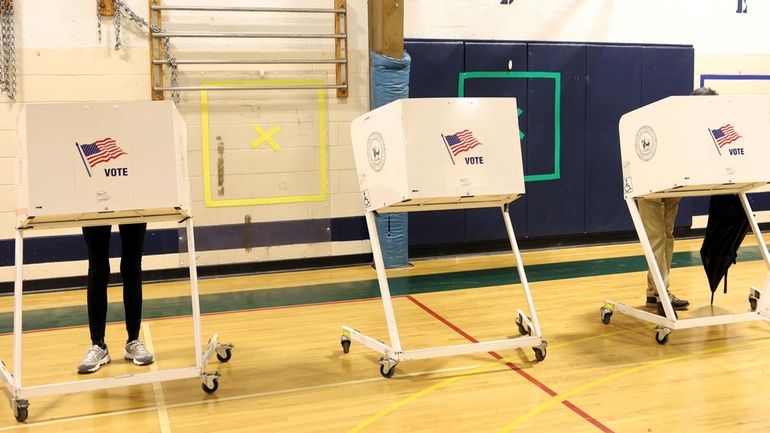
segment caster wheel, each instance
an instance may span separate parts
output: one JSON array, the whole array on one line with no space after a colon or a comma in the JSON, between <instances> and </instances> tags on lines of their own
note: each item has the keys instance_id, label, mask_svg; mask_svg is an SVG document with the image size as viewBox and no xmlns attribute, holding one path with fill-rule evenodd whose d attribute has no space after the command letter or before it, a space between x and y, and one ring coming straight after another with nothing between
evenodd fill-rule
<instances>
[{"instance_id":1,"label":"caster wheel","mask_svg":"<svg viewBox=\"0 0 770 433\"><path fill-rule=\"evenodd\" d=\"M228 362L231 358L232 356L232 352L230 348L226 348L228 349L225 349L225 355L223 356L218 353L216 355L217 359L221 362L224 363Z\"/></svg>"},{"instance_id":2,"label":"caster wheel","mask_svg":"<svg viewBox=\"0 0 770 433\"><path fill-rule=\"evenodd\" d=\"M395 371L395 367L391 367L390 369L386 370L384 369L387 368L383 365L380 365L380 374L385 378L391 378L393 375Z\"/></svg>"},{"instance_id":3,"label":"caster wheel","mask_svg":"<svg viewBox=\"0 0 770 433\"><path fill-rule=\"evenodd\" d=\"M18 422L23 422L27 419L28 415L28 408L26 407L17 407L14 412L15 417Z\"/></svg>"},{"instance_id":4,"label":"caster wheel","mask_svg":"<svg viewBox=\"0 0 770 433\"><path fill-rule=\"evenodd\" d=\"M537 361L542 361L546 358L547 352L545 348L534 347L533 349Z\"/></svg>"},{"instance_id":5,"label":"caster wheel","mask_svg":"<svg viewBox=\"0 0 770 433\"><path fill-rule=\"evenodd\" d=\"M655 340L658 344L662 345L666 345L669 340L669 333L665 333L664 331L656 330L655 336Z\"/></svg>"},{"instance_id":6,"label":"caster wheel","mask_svg":"<svg viewBox=\"0 0 770 433\"><path fill-rule=\"evenodd\" d=\"M346 339L342 339L344 340L341 340L341 344L343 351L345 354L349 353L350 348L351 344L351 341Z\"/></svg>"},{"instance_id":7,"label":"caster wheel","mask_svg":"<svg viewBox=\"0 0 770 433\"><path fill-rule=\"evenodd\" d=\"M752 297L749 297L749 300L751 311L756 311L757 307L757 299Z\"/></svg>"},{"instance_id":8,"label":"caster wheel","mask_svg":"<svg viewBox=\"0 0 770 433\"><path fill-rule=\"evenodd\" d=\"M608 325L610 322L612 315L613 315L613 311L607 309L602 307L601 310L601 320L603 324Z\"/></svg>"},{"instance_id":9,"label":"caster wheel","mask_svg":"<svg viewBox=\"0 0 770 433\"><path fill-rule=\"evenodd\" d=\"M518 331L520 335L531 335L531 331L524 326L521 316L517 316L515 320L516 326L517 324Z\"/></svg>"},{"instance_id":10,"label":"caster wheel","mask_svg":"<svg viewBox=\"0 0 770 433\"><path fill-rule=\"evenodd\" d=\"M212 381L212 387L208 387L206 383L203 383L202 386L203 391L208 394L212 394L218 390L219 384L218 379L214 378Z\"/></svg>"}]
</instances>

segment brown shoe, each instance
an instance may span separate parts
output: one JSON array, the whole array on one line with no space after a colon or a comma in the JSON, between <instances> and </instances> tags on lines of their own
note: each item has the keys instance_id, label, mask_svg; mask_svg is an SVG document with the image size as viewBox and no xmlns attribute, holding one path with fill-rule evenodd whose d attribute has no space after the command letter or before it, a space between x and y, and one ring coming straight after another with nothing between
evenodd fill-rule
<instances>
[{"instance_id":1,"label":"brown shoe","mask_svg":"<svg viewBox=\"0 0 770 433\"><path fill-rule=\"evenodd\" d=\"M689 306L689 301L677 298L674 294L669 293L669 297L674 310L687 310ZM656 296L647 296L645 305L650 308L656 308L659 302Z\"/></svg>"}]
</instances>

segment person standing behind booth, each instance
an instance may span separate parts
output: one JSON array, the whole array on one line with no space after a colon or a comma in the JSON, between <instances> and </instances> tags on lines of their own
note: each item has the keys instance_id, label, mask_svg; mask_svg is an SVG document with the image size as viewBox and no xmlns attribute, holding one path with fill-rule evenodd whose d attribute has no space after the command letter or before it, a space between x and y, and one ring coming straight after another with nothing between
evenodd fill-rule
<instances>
[{"instance_id":1,"label":"person standing behind booth","mask_svg":"<svg viewBox=\"0 0 770 433\"><path fill-rule=\"evenodd\" d=\"M87 299L89 326L91 344L77 369L78 373L85 374L98 371L102 365L109 363L111 359L105 340L105 332L108 301L107 296L107 289L110 272L109 255L109 246L111 234L111 226L83 227L82 231L88 252L88 272ZM124 350L124 359L132 360L135 365L149 365L154 361L154 357L139 338L142 304L142 260L146 223L119 225L122 248L120 267L120 272L123 283L123 299L126 329L128 337Z\"/></svg>"},{"instance_id":2,"label":"person standing behind booth","mask_svg":"<svg viewBox=\"0 0 770 433\"><path fill-rule=\"evenodd\" d=\"M641 198L638 202L638 209L666 289L669 290L669 276L673 254L674 236L673 238L674 225L678 209L680 198L657 198L649 199ZM660 303L652 274L649 270L647 274L646 307L657 308L661 312ZM677 297L669 291L669 297L674 310L686 310L689 305L689 301ZM705 87L693 90L690 95L711 96L717 96L717 92L710 88Z\"/></svg>"}]
</instances>

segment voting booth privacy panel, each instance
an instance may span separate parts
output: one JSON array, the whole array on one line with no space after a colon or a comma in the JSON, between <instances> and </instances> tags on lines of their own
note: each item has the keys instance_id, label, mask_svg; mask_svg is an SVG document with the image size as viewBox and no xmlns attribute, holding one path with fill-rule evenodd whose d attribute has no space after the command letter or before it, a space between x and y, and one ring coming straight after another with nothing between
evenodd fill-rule
<instances>
[{"instance_id":1,"label":"voting booth privacy panel","mask_svg":"<svg viewBox=\"0 0 770 433\"><path fill-rule=\"evenodd\" d=\"M760 294L770 286L770 260L766 246L745 193L770 183L767 164L770 159L770 124L767 119L768 107L764 96L673 96L624 114L619 123L620 145L622 164L624 197L641 243L660 298L659 312L655 314L608 300L601 309L603 323L608 324L614 310L657 324L655 339L659 344L666 344L671 330L755 320L770 320L770 303ZM769 272L764 277L762 289L752 287L749 291L750 312L697 318L679 319L674 312L637 207L637 200L690 196L716 195L737 193Z\"/></svg>"},{"instance_id":2,"label":"voting booth privacy panel","mask_svg":"<svg viewBox=\"0 0 770 433\"><path fill-rule=\"evenodd\" d=\"M354 120L351 127L351 135L363 206L369 232L390 340L389 345L344 325L341 341L344 352L348 352L352 339L384 355L380 361L380 373L390 378L399 361L523 347L532 347L538 360L545 359L547 343L543 340L507 209L509 203L525 193L519 136L516 98L428 98L398 100L370 112ZM515 257L518 273L526 296L531 317L518 309L515 321L523 337L461 345L411 350L402 350L374 218L374 212L405 212L497 207L504 221Z\"/></svg>"},{"instance_id":3,"label":"voting booth privacy panel","mask_svg":"<svg viewBox=\"0 0 770 433\"><path fill-rule=\"evenodd\" d=\"M14 329L14 358L12 371L0 362L0 372L17 421L25 421L28 415L29 398L189 378L201 379L204 392L212 393L218 389L218 373L206 373L206 365L214 353L222 363L230 359L232 345L218 344L216 333L211 337L206 348L202 349L198 286L186 156L186 125L171 101L134 101L124 102L26 104L21 110L18 122L17 185L17 221L15 235ZM152 222L154 221L178 221L186 224L194 334L195 366L190 367L139 372L122 376L30 386L22 386L22 315L24 230Z\"/></svg>"},{"instance_id":4,"label":"voting booth privacy panel","mask_svg":"<svg viewBox=\"0 0 770 433\"><path fill-rule=\"evenodd\" d=\"M623 179L624 198L647 197L709 195L749 190L768 184L767 163L770 159L770 131L767 118L768 112L765 98L752 96L678 96L665 99L625 114L619 123Z\"/></svg>"},{"instance_id":5,"label":"voting booth privacy panel","mask_svg":"<svg viewBox=\"0 0 770 433\"><path fill-rule=\"evenodd\" d=\"M137 101L114 103L53 103L27 104L21 111L18 124L17 213L19 227L26 228L102 224L106 221L122 222L179 219L189 216L190 198L188 182L186 150L186 125L171 101L145 102Z\"/></svg>"},{"instance_id":6,"label":"voting booth privacy panel","mask_svg":"<svg viewBox=\"0 0 770 433\"><path fill-rule=\"evenodd\" d=\"M365 142L353 146L365 210L383 212L451 209L458 207L488 207L497 203L508 203L524 193L524 183L521 167L514 167L510 161L521 161L515 98L438 98L410 100L386 105L354 121L351 131L353 137L365 138Z\"/></svg>"}]
</instances>

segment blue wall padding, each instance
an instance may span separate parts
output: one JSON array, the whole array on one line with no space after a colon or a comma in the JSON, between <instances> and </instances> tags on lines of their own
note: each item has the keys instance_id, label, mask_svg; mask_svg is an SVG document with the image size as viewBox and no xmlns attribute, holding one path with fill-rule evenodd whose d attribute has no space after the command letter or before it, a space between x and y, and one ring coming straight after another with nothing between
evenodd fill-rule
<instances>
[{"instance_id":1,"label":"blue wall padding","mask_svg":"<svg viewBox=\"0 0 770 433\"><path fill-rule=\"evenodd\" d=\"M529 71L561 72L560 162L560 179L538 182L527 182L526 187L529 204L528 213L528 236L551 236L569 234L579 234L585 232L585 204L586 196L585 173L585 151L586 57L587 49L585 45L547 44L529 44ZM553 172L554 166L554 80L530 79L527 110L529 114L527 124L523 127L530 149L525 163L528 174Z\"/></svg>"},{"instance_id":2,"label":"blue wall padding","mask_svg":"<svg viewBox=\"0 0 770 433\"><path fill-rule=\"evenodd\" d=\"M694 75L694 51L692 47L646 46L642 48L642 105L646 105L669 96L680 95L689 95L693 89L693 80L688 77ZM701 202L701 206L705 206L704 211L697 214L708 214L708 197L703 198L686 198L680 202L676 222L676 226L691 227L694 206ZM685 71L691 71L688 76L684 75Z\"/></svg>"},{"instance_id":3,"label":"blue wall padding","mask_svg":"<svg viewBox=\"0 0 770 433\"><path fill-rule=\"evenodd\" d=\"M509 60L513 70L527 70L527 43L475 42L467 42L465 46L465 54L464 71L508 72ZM511 79L490 78L465 80L465 97L516 97L518 106L526 106L528 95L528 80L523 78ZM497 239L505 237L504 224L499 210L472 209L466 211L466 227L468 234L467 241L481 241ZM527 233L527 213L529 197L525 195L510 206L509 211L516 234ZM522 158L526 161L528 141L526 137L522 142ZM518 119L522 126L526 124L528 115L525 111Z\"/></svg>"},{"instance_id":4,"label":"blue wall padding","mask_svg":"<svg viewBox=\"0 0 770 433\"><path fill-rule=\"evenodd\" d=\"M411 69L419 71L416 76L413 72L410 76L410 92L409 97L413 98L428 97L457 97L457 78L459 73L463 71L464 45L462 41L447 42L443 41L430 42L422 41L405 41L405 50L411 53L412 59Z\"/></svg>"},{"instance_id":5,"label":"blue wall padding","mask_svg":"<svg viewBox=\"0 0 770 433\"><path fill-rule=\"evenodd\" d=\"M396 59L371 52L371 108L377 108L399 99L409 98L409 82L411 59L409 54L405 50L403 58ZM375 219L385 268L408 267L408 248L409 244L408 215L404 213L377 215Z\"/></svg>"},{"instance_id":6,"label":"blue wall padding","mask_svg":"<svg viewBox=\"0 0 770 433\"><path fill-rule=\"evenodd\" d=\"M456 96L459 72L507 72L510 59L512 71L557 72L561 76L560 179L526 182L526 197L512 203L510 211L517 237L560 236L574 234L632 231L633 227L622 194L621 166L618 139L618 121L622 114L667 96L688 94L692 89L694 52L691 46L625 44L546 43L502 41L444 41L412 40L405 43L413 57L409 97ZM465 97L514 96L524 111L519 120L524 136L522 142L524 173L529 176L554 172L554 89L552 80L541 78L511 78L466 79L464 90ZM419 244L445 244L504 239L505 231L496 209L465 210L464 218L430 213L411 218L413 235L419 229ZM682 202L678 224L689 225L693 207L687 199Z\"/></svg>"},{"instance_id":7,"label":"blue wall padding","mask_svg":"<svg viewBox=\"0 0 770 433\"><path fill-rule=\"evenodd\" d=\"M415 212L409 213L410 237L410 245L433 245L454 244L463 243L465 240L465 213L462 211L438 211L434 212Z\"/></svg>"},{"instance_id":8,"label":"blue wall padding","mask_svg":"<svg viewBox=\"0 0 770 433\"><path fill-rule=\"evenodd\" d=\"M419 74L410 74L410 98L431 97L457 97L457 76L463 71L464 45L463 41L405 41L405 49L412 54L412 71L419 70ZM464 238L464 224L465 218L462 212L439 211L426 213L418 212L409 214L410 234L410 245L438 244L462 242ZM437 224L443 226L442 230L435 229Z\"/></svg>"},{"instance_id":9,"label":"blue wall padding","mask_svg":"<svg viewBox=\"0 0 770 433\"><path fill-rule=\"evenodd\" d=\"M622 193L621 161L620 157L618 123L622 115L641 106L642 86L642 47L616 46L588 46L587 51L587 72L586 135L586 231L590 233L634 230Z\"/></svg>"}]
</instances>

